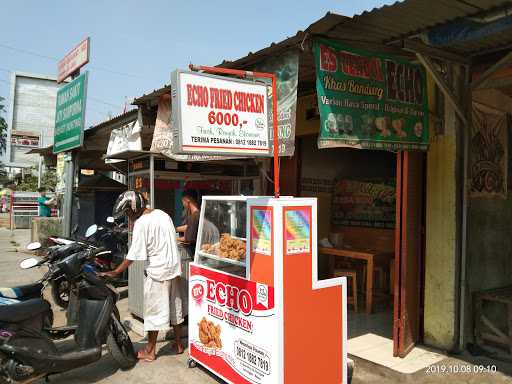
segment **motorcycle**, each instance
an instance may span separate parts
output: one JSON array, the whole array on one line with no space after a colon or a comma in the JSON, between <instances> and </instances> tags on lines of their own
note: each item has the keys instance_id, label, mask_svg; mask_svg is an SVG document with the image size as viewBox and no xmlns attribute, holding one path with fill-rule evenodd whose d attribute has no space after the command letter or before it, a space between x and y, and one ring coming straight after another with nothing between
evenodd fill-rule
<instances>
[{"instance_id":1,"label":"motorcycle","mask_svg":"<svg viewBox=\"0 0 512 384\"><path fill-rule=\"evenodd\" d=\"M67 279L78 287L79 314L77 323L74 327L74 345L72 350L64 349L51 339L48 331L45 327L44 320L52 310L49 302L40 298L30 299L9 305L0 306L0 383L3 379L6 383L31 381L54 374L71 370L95 362L101 358L102 348L105 344L113 358L121 369L133 368L137 360L130 337L121 322L116 304L119 298L115 289L93 273L84 268L88 263L103 252L103 249L92 249L76 252L53 264L48 263L48 270L42 280L43 285L52 280L55 275L63 274ZM41 265L41 260L27 259L22 262L24 267L33 267Z\"/></svg>"},{"instance_id":2,"label":"motorcycle","mask_svg":"<svg viewBox=\"0 0 512 384\"><path fill-rule=\"evenodd\" d=\"M63 308L61 303L64 302L67 311L66 316L68 320L68 325L76 324L78 312L78 304L76 300L71 300L74 305L69 305L71 296L76 299L76 286L69 281L63 273L54 273L51 279L41 280L36 283L13 287L0 287L0 305L10 305L36 298L44 298L43 292L48 285L51 286L51 294L54 302ZM93 251L96 247L82 243L75 242L60 246L53 246L48 248L46 253L41 259L30 258L23 260L20 264L21 269L29 269L36 266L39 267L46 265L50 268L60 260L74 253L88 249ZM49 312L50 317L45 322L45 329L56 339L69 336L73 332L73 327L62 328L58 331L65 331L64 335L52 328L53 321L53 312ZM31 243L27 246L27 250L37 251L41 249L41 244L37 242ZM96 272L95 268L89 262L84 265L84 269L95 274ZM104 251L96 257L102 257L101 254L105 255L110 253L110 251Z\"/></svg>"},{"instance_id":3,"label":"motorcycle","mask_svg":"<svg viewBox=\"0 0 512 384\"><path fill-rule=\"evenodd\" d=\"M90 245L100 246L110 251L102 255L98 256L87 265L96 272L105 272L113 270L123 261L127 251L128 233L122 224L116 223L112 217L108 217L106 226L91 225L87 230L83 239L72 239L63 237L51 236L48 239L55 245L48 247L48 254L49 262L54 262L60 258L80 249L85 249ZM70 300L70 293L72 288L64 276L57 276L50 282L52 298L56 305L67 310ZM124 287L128 285L127 271L123 276L115 278L109 278L108 282L116 287ZM33 250L37 249L29 243Z\"/></svg>"},{"instance_id":4,"label":"motorcycle","mask_svg":"<svg viewBox=\"0 0 512 384\"><path fill-rule=\"evenodd\" d=\"M38 298L42 297L42 292L44 287L41 281L36 283L30 284L14 287L0 287L0 305L8 305L17 303L31 299ZM41 247L40 243L32 243L27 246L27 250L35 250ZM28 261L23 261L20 265L21 268L26 269L28 264L29 267L32 262Z\"/></svg>"},{"instance_id":5,"label":"motorcycle","mask_svg":"<svg viewBox=\"0 0 512 384\"><path fill-rule=\"evenodd\" d=\"M53 264L75 252L86 249L89 246L85 243L75 241L62 243L48 247L44 254L40 265L45 264ZM24 287L4 288L0 288L0 305L2 299L5 304L7 299L23 301L29 298L39 297L38 292L42 290L41 283L36 283ZM62 308L66 309L69 303L70 285L63 274L59 275L55 275L53 279L47 283L51 286L51 293L53 301ZM37 242L28 244L27 250L41 253L42 247L40 243ZM24 265L19 265L24 269Z\"/></svg>"},{"instance_id":6,"label":"motorcycle","mask_svg":"<svg viewBox=\"0 0 512 384\"><path fill-rule=\"evenodd\" d=\"M128 231L124 225L124 224L115 222L114 218L110 217L107 220L106 225L100 226L94 224L89 227L85 233L85 237L88 242L95 244L111 251L111 257L98 258L96 261L96 267L103 272L110 271L116 268L124 260L128 250ZM128 283L127 276L125 276L112 283L116 286L126 286Z\"/></svg>"},{"instance_id":7,"label":"motorcycle","mask_svg":"<svg viewBox=\"0 0 512 384\"><path fill-rule=\"evenodd\" d=\"M36 283L13 287L0 287L0 305L6 305L40 297L42 297L42 292L44 288L42 282L36 282ZM44 263L52 263L79 250L80 245L73 243L62 246L53 246L48 248L46 254L42 260L41 265ZM38 251L41 249L41 245L38 241L27 245L27 250L32 251ZM31 268L30 263L30 259L26 259L19 265L23 269ZM57 289L52 290L52 294L58 302L59 298L55 296L54 291L57 292ZM62 276L56 276L55 279L59 281L64 280ZM50 285L54 286L59 284L52 281Z\"/></svg>"}]
</instances>

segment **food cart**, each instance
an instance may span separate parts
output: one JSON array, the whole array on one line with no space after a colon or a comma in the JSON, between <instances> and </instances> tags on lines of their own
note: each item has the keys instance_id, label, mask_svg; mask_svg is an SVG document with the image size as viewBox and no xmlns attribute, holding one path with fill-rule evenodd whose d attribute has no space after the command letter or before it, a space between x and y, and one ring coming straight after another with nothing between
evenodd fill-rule
<instances>
[{"instance_id":1,"label":"food cart","mask_svg":"<svg viewBox=\"0 0 512 384\"><path fill-rule=\"evenodd\" d=\"M189 269L189 344L190 364L199 363L229 383L347 383L346 312L346 282L344 277L326 280L318 280L317 237L317 200L312 198L267 197L203 196L198 239L194 260Z\"/></svg>"}]
</instances>

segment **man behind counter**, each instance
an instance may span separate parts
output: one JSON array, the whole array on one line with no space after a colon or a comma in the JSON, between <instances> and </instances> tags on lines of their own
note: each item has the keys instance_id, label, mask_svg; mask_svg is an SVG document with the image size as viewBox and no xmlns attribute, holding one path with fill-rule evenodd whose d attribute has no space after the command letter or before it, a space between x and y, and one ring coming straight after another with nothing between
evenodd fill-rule
<instances>
[{"instance_id":1,"label":"man behind counter","mask_svg":"<svg viewBox=\"0 0 512 384\"><path fill-rule=\"evenodd\" d=\"M195 248L198 231L200 217L200 213L197 195L192 189L188 191L185 191L182 197L182 203L185 210L185 218L184 225L177 228L177 232L184 234L180 237L177 240L188 245L189 250L189 255L193 255Z\"/></svg>"}]
</instances>

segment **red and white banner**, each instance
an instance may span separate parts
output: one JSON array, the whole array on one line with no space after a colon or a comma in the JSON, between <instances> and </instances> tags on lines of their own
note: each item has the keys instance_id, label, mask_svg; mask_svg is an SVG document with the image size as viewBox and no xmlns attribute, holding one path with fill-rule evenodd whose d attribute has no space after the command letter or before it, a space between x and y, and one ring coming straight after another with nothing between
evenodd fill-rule
<instances>
[{"instance_id":1,"label":"red and white banner","mask_svg":"<svg viewBox=\"0 0 512 384\"><path fill-rule=\"evenodd\" d=\"M88 37L80 42L77 46L66 55L58 64L58 78L57 82L60 83L64 81L68 77L72 74L77 71L83 66L89 62L90 46L90 38Z\"/></svg>"},{"instance_id":2,"label":"red and white banner","mask_svg":"<svg viewBox=\"0 0 512 384\"><path fill-rule=\"evenodd\" d=\"M228 79L217 76L191 72L175 71L172 76L171 85L173 90L172 97L172 120L177 140L174 141L175 153L228 154L242 156L270 156L267 89L265 84L235 79Z\"/></svg>"},{"instance_id":3,"label":"red and white banner","mask_svg":"<svg viewBox=\"0 0 512 384\"><path fill-rule=\"evenodd\" d=\"M191 262L189 284L189 349L191 357L223 379L231 383L244 383L259 384L278 383L278 325L274 303L274 288L269 286L199 266Z\"/></svg>"}]
</instances>

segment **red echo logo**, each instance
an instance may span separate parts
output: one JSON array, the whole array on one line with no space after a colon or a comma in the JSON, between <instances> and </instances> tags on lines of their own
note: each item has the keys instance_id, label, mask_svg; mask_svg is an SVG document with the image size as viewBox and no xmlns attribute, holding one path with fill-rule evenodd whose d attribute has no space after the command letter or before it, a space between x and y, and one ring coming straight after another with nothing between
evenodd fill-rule
<instances>
[{"instance_id":1,"label":"red echo logo","mask_svg":"<svg viewBox=\"0 0 512 384\"><path fill-rule=\"evenodd\" d=\"M217 303L219 305L238 312L239 311L244 315L248 316L252 313L253 303L251 295L247 290L238 288L238 287L220 282L216 282L211 280L207 280L207 289L206 296L207 300Z\"/></svg>"},{"instance_id":2,"label":"red echo logo","mask_svg":"<svg viewBox=\"0 0 512 384\"><path fill-rule=\"evenodd\" d=\"M203 298L205 291L204 293L204 289L203 285L199 284L195 284L192 288L192 295L194 299L194 300L199 301Z\"/></svg>"}]
</instances>

